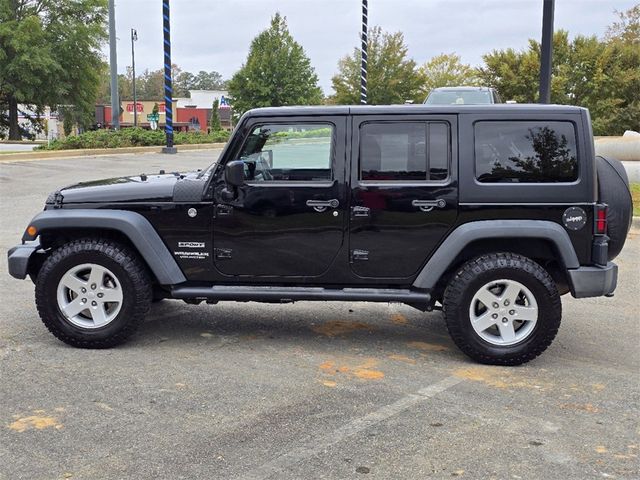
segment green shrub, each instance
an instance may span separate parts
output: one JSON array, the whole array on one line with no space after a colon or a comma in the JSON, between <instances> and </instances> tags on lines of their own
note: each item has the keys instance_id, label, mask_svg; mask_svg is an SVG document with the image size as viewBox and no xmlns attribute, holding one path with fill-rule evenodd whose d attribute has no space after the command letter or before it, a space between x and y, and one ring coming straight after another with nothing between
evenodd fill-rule
<instances>
[{"instance_id":1,"label":"green shrub","mask_svg":"<svg viewBox=\"0 0 640 480\"><path fill-rule=\"evenodd\" d=\"M165 145L166 139L164 131L160 130L153 131L140 128L127 128L116 131L106 130L89 131L75 136L70 136L64 139L53 140L49 145L41 145L36 149L45 150L88 149L145 146L160 146ZM229 138L229 131L221 130L209 133L199 132L175 132L174 137L174 144L178 145L185 144L200 144L226 142Z\"/></svg>"}]
</instances>

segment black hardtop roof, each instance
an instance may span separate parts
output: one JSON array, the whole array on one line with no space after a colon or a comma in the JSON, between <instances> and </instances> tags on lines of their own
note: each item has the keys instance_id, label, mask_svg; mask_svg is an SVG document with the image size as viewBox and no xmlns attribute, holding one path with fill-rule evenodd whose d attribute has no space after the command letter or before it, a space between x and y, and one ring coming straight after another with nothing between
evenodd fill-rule
<instances>
[{"instance_id":1,"label":"black hardtop roof","mask_svg":"<svg viewBox=\"0 0 640 480\"><path fill-rule=\"evenodd\" d=\"M472 105L437 105L414 104L410 105L379 105L375 106L367 105L303 106L270 107L253 109L244 114L248 117L279 116L295 116L356 115L385 115L430 114L490 113L495 114L505 113L552 114L574 114L586 111L583 107L564 105L534 104L494 104Z\"/></svg>"}]
</instances>

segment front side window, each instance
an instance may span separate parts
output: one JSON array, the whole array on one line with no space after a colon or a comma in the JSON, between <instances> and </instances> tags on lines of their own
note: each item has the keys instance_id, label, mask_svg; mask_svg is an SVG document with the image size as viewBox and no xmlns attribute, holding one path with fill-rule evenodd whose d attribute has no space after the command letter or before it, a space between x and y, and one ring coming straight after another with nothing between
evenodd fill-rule
<instances>
[{"instance_id":1,"label":"front side window","mask_svg":"<svg viewBox=\"0 0 640 480\"><path fill-rule=\"evenodd\" d=\"M360 128L360 180L367 181L441 181L448 179L450 142L448 124L441 122L372 122L363 124Z\"/></svg>"},{"instance_id":2,"label":"front side window","mask_svg":"<svg viewBox=\"0 0 640 480\"><path fill-rule=\"evenodd\" d=\"M477 181L484 183L541 183L572 182L578 179L578 167L575 128L571 122L509 121L482 121L475 124L475 164Z\"/></svg>"},{"instance_id":3,"label":"front side window","mask_svg":"<svg viewBox=\"0 0 640 480\"><path fill-rule=\"evenodd\" d=\"M245 180L252 182L285 181L322 181L331 180L332 176L331 168L333 129L332 124L291 123L287 124L265 124L255 127L247 138L241 151L240 158L245 164Z\"/></svg>"}]
</instances>

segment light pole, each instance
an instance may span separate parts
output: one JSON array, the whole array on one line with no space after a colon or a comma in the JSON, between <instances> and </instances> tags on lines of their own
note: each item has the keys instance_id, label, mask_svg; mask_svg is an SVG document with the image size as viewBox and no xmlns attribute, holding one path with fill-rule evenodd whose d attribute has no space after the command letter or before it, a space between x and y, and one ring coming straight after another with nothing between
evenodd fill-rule
<instances>
[{"instance_id":1,"label":"light pole","mask_svg":"<svg viewBox=\"0 0 640 480\"><path fill-rule=\"evenodd\" d=\"M108 6L109 28L110 65L111 112L111 125L115 130L119 129L120 104L118 96L117 62L116 40L115 11L114 0L109 0Z\"/></svg>"},{"instance_id":2,"label":"light pole","mask_svg":"<svg viewBox=\"0 0 640 480\"><path fill-rule=\"evenodd\" d=\"M131 41L132 63L132 89L133 93L134 113L134 127L137 127L137 105L136 88L135 59L134 42L137 41L137 31L132 28L131 31Z\"/></svg>"},{"instance_id":3,"label":"light pole","mask_svg":"<svg viewBox=\"0 0 640 480\"><path fill-rule=\"evenodd\" d=\"M362 0L362 30L361 63L361 97L360 104L367 104L367 54L368 32L367 34L368 26L368 0Z\"/></svg>"},{"instance_id":4,"label":"light pole","mask_svg":"<svg viewBox=\"0 0 640 480\"><path fill-rule=\"evenodd\" d=\"M555 0L543 0L543 17L540 66L539 99L539 103L550 103L551 99L552 51L553 53L553 34L554 12L554 6Z\"/></svg>"}]
</instances>

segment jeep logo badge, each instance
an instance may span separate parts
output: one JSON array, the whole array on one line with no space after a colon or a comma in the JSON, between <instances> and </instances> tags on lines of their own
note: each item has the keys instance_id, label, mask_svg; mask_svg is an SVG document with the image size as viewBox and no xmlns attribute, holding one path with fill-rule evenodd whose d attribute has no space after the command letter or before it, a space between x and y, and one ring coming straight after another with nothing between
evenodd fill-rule
<instances>
[{"instance_id":1,"label":"jeep logo badge","mask_svg":"<svg viewBox=\"0 0 640 480\"><path fill-rule=\"evenodd\" d=\"M563 217L563 223L566 228L570 230L576 231L581 229L585 225L587 220L587 216L586 211L579 207L570 207L564 212Z\"/></svg>"}]
</instances>

